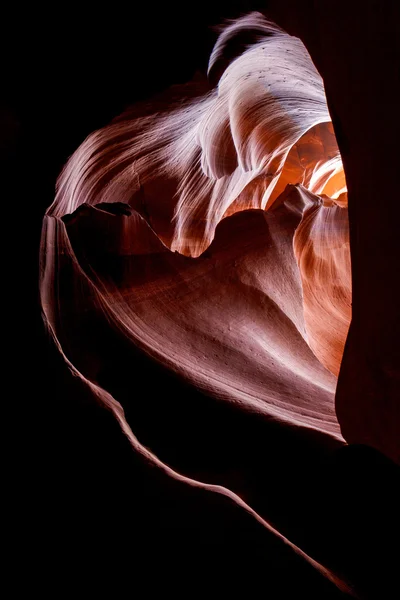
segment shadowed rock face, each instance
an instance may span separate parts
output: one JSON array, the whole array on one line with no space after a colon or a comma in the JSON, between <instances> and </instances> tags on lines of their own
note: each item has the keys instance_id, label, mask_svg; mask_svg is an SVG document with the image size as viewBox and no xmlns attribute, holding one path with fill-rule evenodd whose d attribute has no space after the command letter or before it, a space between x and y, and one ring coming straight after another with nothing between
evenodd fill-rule
<instances>
[{"instance_id":1,"label":"shadowed rock face","mask_svg":"<svg viewBox=\"0 0 400 600\"><path fill-rule=\"evenodd\" d=\"M127 112L105 128L92 134L73 155L60 176L56 198L44 217L41 253L41 296L44 318L60 353L84 393L91 394L116 417L139 462L154 466L155 472L196 494L217 495L265 535L265 552L282 552L282 563L304 571L323 597L354 595L363 587L359 574L353 574L348 556L337 557L338 532L326 531L332 550L322 547L318 525L311 519L306 532L298 523L311 517L305 502L289 508L282 522L278 508L291 493L279 470L302 487L296 470L302 459L316 467L304 475L303 484L318 470L317 454L326 457L349 441L367 443L398 461L397 355L376 362L365 377L370 379L366 417L351 369L360 378L372 347L363 332L364 351L355 349L359 321L354 317L342 369L341 363L350 321L357 259L352 255L358 219L350 206L357 193L352 156L347 150L346 179L328 108L323 82L302 42L255 13L225 27L210 58L210 73L218 83L212 91L202 81L167 92L156 114L143 107ZM140 363L147 359L194 391L189 410L178 395L138 402L138 386L153 386L140 378ZM386 327L372 326L376 352L394 336L385 314ZM229 50L244 33L256 32L255 43L237 55ZM192 420L203 422L204 436L195 435ZM376 394L386 394L383 416ZM274 469L271 455L280 454L279 469ZM335 394L338 374L341 378L335 414ZM224 423L225 410L238 416ZM258 476L267 464L268 477ZM382 309L375 308L373 314L383 317ZM299 452L298 464L291 454Z\"/></svg>"},{"instance_id":2,"label":"shadowed rock face","mask_svg":"<svg viewBox=\"0 0 400 600\"><path fill-rule=\"evenodd\" d=\"M400 252L397 224L400 216L397 198L397 172L394 168L399 130L398 118L394 118L400 99L398 71L400 10L397 3L389 2L379 6L373 2L363 3L359 10L343 3L304 2L301 9L291 0L283 3L270 2L268 13L292 34L301 37L324 80L329 105L346 173L349 198L349 226L352 272L352 321L341 367L336 396L337 413L345 439L352 443L364 443L380 450L396 462L400 462L400 383L399 322L400 280L397 265Z\"/></svg>"}]
</instances>

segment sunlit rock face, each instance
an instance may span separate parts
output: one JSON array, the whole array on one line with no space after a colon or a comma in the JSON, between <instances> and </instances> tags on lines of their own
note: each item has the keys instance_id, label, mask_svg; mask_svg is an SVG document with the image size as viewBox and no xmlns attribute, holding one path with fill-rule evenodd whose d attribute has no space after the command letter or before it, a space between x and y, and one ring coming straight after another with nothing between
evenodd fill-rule
<instances>
[{"instance_id":1,"label":"sunlit rock face","mask_svg":"<svg viewBox=\"0 0 400 600\"><path fill-rule=\"evenodd\" d=\"M93 133L73 155L60 176L56 198L44 217L41 256L41 296L45 321L70 370L114 413L135 450L169 475L188 484L226 495L254 514L264 527L283 538L251 505L251 494L240 492L225 478L219 488L199 482L196 469L180 472L175 464L141 442L136 423L125 416L135 399L134 363L131 372L117 370L113 354L139 349L212 398L290 429L320 436L326 444L344 444L334 405L336 382L351 317L351 279L346 180L326 101L323 83L303 43L254 13L224 28L211 56L210 73L219 81L212 91L202 80L173 90L156 105L136 107L100 131ZM257 31L255 43L228 61L230 45L241 31ZM343 580L311 559L290 541L292 548L338 586L348 591ZM125 389L124 402L113 392L119 386Z\"/></svg>"},{"instance_id":2,"label":"sunlit rock face","mask_svg":"<svg viewBox=\"0 0 400 600\"><path fill-rule=\"evenodd\" d=\"M226 67L215 90L174 107L165 105L161 114L133 118L126 116L88 138L70 161L60 179L57 197L47 214L53 218L72 213L83 204L94 206L99 203L126 203L146 220L160 240L172 251L196 258L203 254L214 238L216 225L224 218L247 209L271 210L288 184L300 184L315 195L307 195L310 206L296 235L296 254L303 283L304 305L308 343L323 365L337 375L350 317L350 280L344 173L327 106L322 81L302 43L266 21L258 14L253 14L226 28L216 45L210 60L210 71L218 67L230 42L242 31L257 27L265 34L261 40ZM129 246L136 235L129 225L120 243ZM320 200L321 196L330 195L332 208ZM183 88L182 95L193 91Z\"/></svg>"},{"instance_id":3,"label":"sunlit rock face","mask_svg":"<svg viewBox=\"0 0 400 600\"><path fill-rule=\"evenodd\" d=\"M319 360L334 374L338 375L346 337L351 317L351 270L347 210L330 198L323 197L319 203L315 203L304 211L302 220L294 235L294 247L302 281L304 315L309 345ZM339 202L343 201L343 195L340 195Z\"/></svg>"}]
</instances>

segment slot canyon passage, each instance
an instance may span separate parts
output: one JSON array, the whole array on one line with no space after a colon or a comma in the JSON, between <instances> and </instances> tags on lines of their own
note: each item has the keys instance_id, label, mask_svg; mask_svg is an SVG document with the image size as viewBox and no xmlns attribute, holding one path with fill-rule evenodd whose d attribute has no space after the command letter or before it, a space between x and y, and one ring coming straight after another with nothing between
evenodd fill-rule
<instances>
[{"instance_id":1,"label":"slot canyon passage","mask_svg":"<svg viewBox=\"0 0 400 600\"><path fill-rule=\"evenodd\" d=\"M64 136L42 185L48 202L42 202L39 276L42 347L40 388L51 416L43 462L53 474L45 502L49 548L56 548L46 586L82 575L99 582L107 570L118 569L129 593L140 598L169 594L185 597L228 595L250 598L396 598L400 592L398 577L400 426L400 361L399 342L400 270L399 201L397 187L399 80L399 10L395 2L287 2L243 3L200 11L197 24L173 7L130 13L131 27L104 14L104 26L114 32L108 39L99 28L80 49L66 74L54 95L68 94L50 116L45 106L44 142ZM28 132L17 152L30 154L31 137L40 126L25 107L19 108ZM32 176L41 170L38 157L30 157ZM177 61L176 70L163 72L162 64ZM66 127L80 114L81 120L69 134ZM56 196L50 197L52 178L57 177ZM149 59L152 43L162 58ZM64 116L74 94L71 116Z\"/></svg>"}]
</instances>

